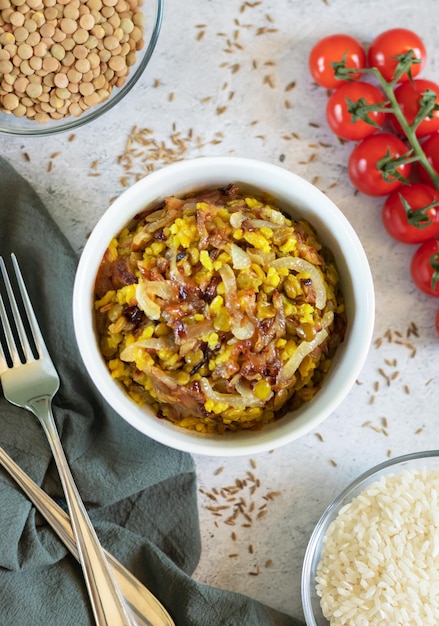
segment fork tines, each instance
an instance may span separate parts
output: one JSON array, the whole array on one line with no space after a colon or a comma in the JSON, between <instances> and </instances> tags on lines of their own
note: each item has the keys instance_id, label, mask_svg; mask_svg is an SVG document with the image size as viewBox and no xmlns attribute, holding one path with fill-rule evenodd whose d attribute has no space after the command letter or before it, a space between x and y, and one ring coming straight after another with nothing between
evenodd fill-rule
<instances>
[{"instance_id":1,"label":"fork tines","mask_svg":"<svg viewBox=\"0 0 439 626\"><path fill-rule=\"evenodd\" d=\"M35 360L37 345L35 329L36 320L30 302L16 256L11 253L11 259L16 283L15 290L8 272L4 259L0 256L0 271L2 278L2 285L0 285L0 331L0 372L7 366L7 368L22 362Z\"/></svg>"}]
</instances>

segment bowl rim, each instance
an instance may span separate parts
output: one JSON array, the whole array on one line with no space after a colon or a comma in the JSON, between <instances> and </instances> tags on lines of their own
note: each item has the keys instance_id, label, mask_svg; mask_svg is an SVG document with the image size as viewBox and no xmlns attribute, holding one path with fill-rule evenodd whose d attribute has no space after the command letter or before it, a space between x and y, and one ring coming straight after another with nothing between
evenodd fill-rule
<instances>
[{"instance_id":1,"label":"bowl rim","mask_svg":"<svg viewBox=\"0 0 439 626\"><path fill-rule=\"evenodd\" d=\"M402 471L403 467L411 462L426 459L439 458L439 450L433 450L421 451L404 454L382 462L366 470L349 483L330 503L323 512L314 528L307 545L302 567L301 586L301 594L302 604L305 620L307 626L319 626L315 619L310 591L314 584L312 580L312 572L318 557L316 548L324 536L331 522L336 518L341 507L351 501L358 493L377 480L377 476L383 473L388 474L394 473L394 468L400 466Z\"/></svg>"},{"instance_id":2,"label":"bowl rim","mask_svg":"<svg viewBox=\"0 0 439 626\"><path fill-rule=\"evenodd\" d=\"M172 163L148 175L123 192L104 213L92 231L79 260L73 292L73 316L76 339L86 369L99 390L105 389L105 393L100 392L120 415L136 429L168 446L193 453L215 456L237 456L267 451L291 442L313 429L334 411L354 384L368 354L374 326L375 304L372 276L365 252L359 239L346 217L326 195L305 179L282 167L264 161L234 156L200 157ZM97 347L92 318L92 291L98 265L112 237L122 229L139 210L161 200L170 193L183 194L192 189L208 186L207 179L212 187L233 181L246 183L275 194L281 187L291 194L289 204L294 205L293 195L298 191L317 200L330 211L331 215L344 234L343 243L359 270L360 279L352 284L356 302L360 297L362 306L356 310L355 317L350 323L349 333L354 333L358 339L355 351L350 347L348 363L329 373L336 381L330 395L322 388L316 396L301 409L300 415L291 420L280 420L264 427L261 431L249 433L244 431L218 436L203 435L179 428L158 418L145 419L145 411L130 401L128 410L126 393L114 383ZM349 346L346 341L338 350L348 351ZM175 181L172 191L168 184L169 180ZM168 190L166 195L159 191L164 186ZM132 208L128 213L123 209L127 204ZM90 305L84 306L85 298Z\"/></svg>"},{"instance_id":3,"label":"bowl rim","mask_svg":"<svg viewBox=\"0 0 439 626\"><path fill-rule=\"evenodd\" d=\"M54 126L45 126L36 122L35 128L10 128L3 124L2 120L6 117L10 119L14 118L13 114L2 113L0 117L0 135L19 136L24 137L53 135L77 129L97 119L109 111L129 93L139 80L146 68L151 58L157 44L163 20L164 10L164 0L154 0L155 12L150 18L151 24L151 35L146 48L139 50L137 54L142 54L137 66L133 72L128 74L126 82L122 87L113 89L109 98L103 102L85 112L77 117L70 116L65 118L65 122L61 121Z\"/></svg>"}]
</instances>

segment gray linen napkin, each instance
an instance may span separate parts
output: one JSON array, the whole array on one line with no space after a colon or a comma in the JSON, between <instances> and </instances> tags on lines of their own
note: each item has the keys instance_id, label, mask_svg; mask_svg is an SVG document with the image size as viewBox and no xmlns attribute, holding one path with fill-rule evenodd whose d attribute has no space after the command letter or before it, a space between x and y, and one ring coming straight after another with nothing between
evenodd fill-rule
<instances>
[{"instance_id":1,"label":"gray linen napkin","mask_svg":"<svg viewBox=\"0 0 439 626\"><path fill-rule=\"evenodd\" d=\"M17 255L49 349L61 377L61 388L55 399L54 412L63 444L79 489L103 545L131 570L165 605L178 626L263 626L267 625L292 626L300 622L239 594L223 591L196 583L190 577L199 559L200 547L194 464L190 455L170 449L137 432L116 415L102 400L85 373L74 339L71 308L72 290L77 257L29 184L0 158L0 254L6 258L13 250ZM22 493L0 468L0 626L84 626L94 623L80 567ZM0 443L24 470L54 498L63 501L58 476L43 430L34 416L8 403L0 393Z\"/></svg>"}]
</instances>

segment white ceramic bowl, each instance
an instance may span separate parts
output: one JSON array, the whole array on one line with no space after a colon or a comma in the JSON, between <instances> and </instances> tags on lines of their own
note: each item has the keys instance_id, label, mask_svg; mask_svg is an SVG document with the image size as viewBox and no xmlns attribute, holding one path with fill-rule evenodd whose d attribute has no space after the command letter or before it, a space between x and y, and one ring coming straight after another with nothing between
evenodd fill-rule
<instances>
[{"instance_id":1,"label":"white ceramic bowl","mask_svg":"<svg viewBox=\"0 0 439 626\"><path fill-rule=\"evenodd\" d=\"M145 177L123 193L107 210L89 237L79 263L74 290L74 323L77 341L86 367L94 383L105 398L124 419L141 432L169 446L194 453L221 456L235 456L266 451L291 442L314 428L335 410L349 392L359 374L369 349L374 323L374 291L369 265L361 243L348 221L330 199L307 181L281 167L255 160L235 157L213 157L183 161L168 166ZM98 348L94 327L92 299L95 279L100 262L109 243L136 214L149 205L155 205L169 195L183 195L196 189L226 185L233 182L242 183L273 195L278 206L291 215L308 220L314 227L320 240L331 249L335 256L345 300L348 324L344 342L338 347L332 366L326 377L321 389L311 401L258 432L245 431L221 435L201 434L174 426L166 420L158 419L148 407L138 407L111 377Z\"/></svg>"},{"instance_id":2,"label":"white ceramic bowl","mask_svg":"<svg viewBox=\"0 0 439 626\"><path fill-rule=\"evenodd\" d=\"M113 88L107 100L90 108L77 117L67 116L59 120L52 119L44 123L40 123L25 117L20 117L0 111L0 133L8 135L27 136L45 136L74 130L96 119L117 105L131 90L142 76L151 58L157 43L162 23L164 8L164 0L145 0L141 7L144 18L143 37L144 43L142 48L136 54L136 62L131 68L123 86Z\"/></svg>"},{"instance_id":3,"label":"white ceramic bowl","mask_svg":"<svg viewBox=\"0 0 439 626\"><path fill-rule=\"evenodd\" d=\"M330 622L324 617L320 605L320 600L316 591L315 579L318 565L321 559L324 539L330 525L337 517L342 507L349 503L370 485L378 481L381 477L391 474L396 474L405 470L439 470L439 450L420 452L400 456L382 463L363 473L335 498L322 515L313 532L309 541L305 555L302 572L302 581L301 585L303 610L307 626L329 626Z\"/></svg>"}]
</instances>

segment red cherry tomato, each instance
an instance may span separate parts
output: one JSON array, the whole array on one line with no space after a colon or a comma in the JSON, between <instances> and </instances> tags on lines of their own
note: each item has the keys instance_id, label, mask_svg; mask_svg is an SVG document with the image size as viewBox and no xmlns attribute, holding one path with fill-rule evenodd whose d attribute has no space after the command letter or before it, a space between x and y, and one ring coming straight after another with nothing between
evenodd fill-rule
<instances>
[{"instance_id":1,"label":"red cherry tomato","mask_svg":"<svg viewBox=\"0 0 439 626\"><path fill-rule=\"evenodd\" d=\"M397 137L389 133L377 133L365 138L355 147L350 156L348 163L348 172L352 183L359 191L372 196L379 196L386 195L397 189L403 184L402 181L394 177L390 181L386 181L383 176L381 171L377 168L377 163L388 154L394 159L404 155L408 150L406 145ZM397 168L398 173L404 178L408 178L411 170L411 163L404 163Z\"/></svg>"},{"instance_id":2,"label":"red cherry tomato","mask_svg":"<svg viewBox=\"0 0 439 626\"><path fill-rule=\"evenodd\" d=\"M428 185L420 183L414 183L410 185L404 185L390 194L383 205L382 214L383 223L388 233L396 240L405 243L420 243L439 235L439 192L434 188ZM403 200L407 202L410 207L408 216ZM438 203L438 205L422 211L426 207L434 203ZM419 228L414 224L419 222Z\"/></svg>"},{"instance_id":3,"label":"red cherry tomato","mask_svg":"<svg viewBox=\"0 0 439 626\"><path fill-rule=\"evenodd\" d=\"M436 133L427 138L425 142L421 145L426 156L428 161L438 175L439 177L439 132ZM419 165L418 170L420 177L422 180L431 184L431 179L429 175L423 166Z\"/></svg>"},{"instance_id":4,"label":"red cherry tomato","mask_svg":"<svg viewBox=\"0 0 439 626\"><path fill-rule=\"evenodd\" d=\"M420 109L420 101L424 93L428 90L435 92L436 96L436 104L439 104L439 85L431 81L422 79L404 82L395 89L394 94L398 102L402 112L409 125L412 125ZM431 134L439 129L439 110L435 110L428 116L423 119L416 130L417 137L423 137ZM397 133L404 134L402 127L394 115L391 115L389 120L393 128Z\"/></svg>"},{"instance_id":5,"label":"red cherry tomato","mask_svg":"<svg viewBox=\"0 0 439 626\"><path fill-rule=\"evenodd\" d=\"M439 297L439 239L430 239L422 244L413 255L410 269L412 278L416 286L422 291L428 295Z\"/></svg>"},{"instance_id":6,"label":"red cherry tomato","mask_svg":"<svg viewBox=\"0 0 439 626\"><path fill-rule=\"evenodd\" d=\"M339 34L335 34L326 37L317 42L310 52L309 59L309 69L315 81L321 86L331 89L336 88L347 81L336 79L334 75L334 69L330 63L341 61L346 53L345 62L346 67L353 68L362 68L366 67L366 54L364 49L358 41L349 35ZM351 77L355 80L361 75L359 73Z\"/></svg>"},{"instance_id":7,"label":"red cherry tomato","mask_svg":"<svg viewBox=\"0 0 439 626\"><path fill-rule=\"evenodd\" d=\"M368 53L368 63L370 67L377 68L389 83L394 77L394 73L398 62L396 57L409 51L413 50L416 59L421 61L411 66L411 75L413 78L419 74L425 63L426 57L426 49L420 37L415 33L407 29L399 28L395 28L386 31L377 36L370 46ZM407 81L409 77L406 71L399 79L398 82Z\"/></svg>"},{"instance_id":8,"label":"red cherry tomato","mask_svg":"<svg viewBox=\"0 0 439 626\"><path fill-rule=\"evenodd\" d=\"M347 99L356 103L361 97L365 100L367 104L378 104L386 100L379 89L373 85L360 81L344 83L334 91L328 100L326 110L326 115L328 124L333 132L339 137L346 140L357 140L362 139L377 131L377 126L381 127L384 123L386 115L384 112L371 112L368 116L376 125L369 124L361 119L352 122L352 115L348 110L348 104Z\"/></svg>"}]
</instances>

